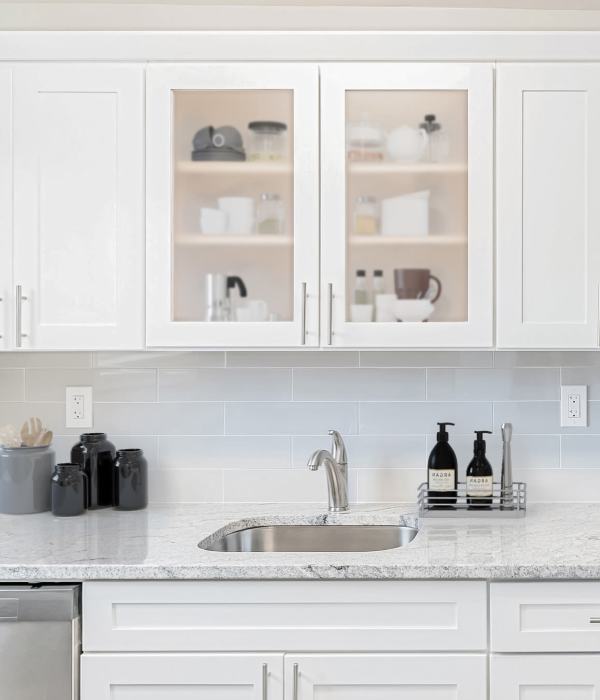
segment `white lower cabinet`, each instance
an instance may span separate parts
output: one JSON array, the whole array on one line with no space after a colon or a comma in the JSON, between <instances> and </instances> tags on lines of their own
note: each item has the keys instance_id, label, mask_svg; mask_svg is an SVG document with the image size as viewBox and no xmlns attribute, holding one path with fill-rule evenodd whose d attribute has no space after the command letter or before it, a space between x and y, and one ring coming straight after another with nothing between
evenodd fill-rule
<instances>
[{"instance_id":1,"label":"white lower cabinet","mask_svg":"<svg viewBox=\"0 0 600 700\"><path fill-rule=\"evenodd\" d=\"M304 655L285 655L285 700L483 700L487 695L486 655L362 654L308 654Z\"/></svg>"},{"instance_id":2,"label":"white lower cabinet","mask_svg":"<svg viewBox=\"0 0 600 700\"><path fill-rule=\"evenodd\" d=\"M175 654L163 653L159 654L104 654L82 655L81 700L266 700L283 700L283 654Z\"/></svg>"},{"instance_id":3,"label":"white lower cabinet","mask_svg":"<svg viewBox=\"0 0 600 700\"><path fill-rule=\"evenodd\" d=\"M530 655L513 655L493 656L491 663L491 689L490 700L594 700L600 696L600 654L578 655L562 654Z\"/></svg>"}]
</instances>

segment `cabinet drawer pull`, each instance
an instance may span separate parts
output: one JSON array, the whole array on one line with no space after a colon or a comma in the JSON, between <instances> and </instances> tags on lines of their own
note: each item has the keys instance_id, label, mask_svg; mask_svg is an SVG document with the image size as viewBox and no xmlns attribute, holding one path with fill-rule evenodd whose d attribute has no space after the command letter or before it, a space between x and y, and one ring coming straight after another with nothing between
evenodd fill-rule
<instances>
[{"instance_id":1,"label":"cabinet drawer pull","mask_svg":"<svg viewBox=\"0 0 600 700\"><path fill-rule=\"evenodd\" d=\"M589 619L590 624L600 624L600 617L590 617L590 621Z\"/></svg>"},{"instance_id":2,"label":"cabinet drawer pull","mask_svg":"<svg viewBox=\"0 0 600 700\"><path fill-rule=\"evenodd\" d=\"M27 337L27 334L22 333L22 302L28 299L22 294L22 285L16 285L16 307L15 311L16 329L16 336L15 341L16 347L22 347L22 338Z\"/></svg>"},{"instance_id":3,"label":"cabinet drawer pull","mask_svg":"<svg viewBox=\"0 0 600 700\"><path fill-rule=\"evenodd\" d=\"M328 287L328 297L327 301L328 307L328 318L327 341L327 345L332 345L333 335L332 319L333 311L333 284L329 282Z\"/></svg>"},{"instance_id":4,"label":"cabinet drawer pull","mask_svg":"<svg viewBox=\"0 0 600 700\"><path fill-rule=\"evenodd\" d=\"M298 687L299 671L299 667L296 662L293 666L293 691L292 700L298 700Z\"/></svg>"},{"instance_id":5,"label":"cabinet drawer pull","mask_svg":"<svg viewBox=\"0 0 600 700\"><path fill-rule=\"evenodd\" d=\"M306 345L306 337L307 329L306 325L307 319L307 283L303 282L301 286L301 293L302 297L301 302L301 345Z\"/></svg>"},{"instance_id":6,"label":"cabinet drawer pull","mask_svg":"<svg viewBox=\"0 0 600 700\"><path fill-rule=\"evenodd\" d=\"M263 663L262 668L262 700L267 700L267 695L268 691L267 687L268 679L268 665L265 663Z\"/></svg>"}]
</instances>

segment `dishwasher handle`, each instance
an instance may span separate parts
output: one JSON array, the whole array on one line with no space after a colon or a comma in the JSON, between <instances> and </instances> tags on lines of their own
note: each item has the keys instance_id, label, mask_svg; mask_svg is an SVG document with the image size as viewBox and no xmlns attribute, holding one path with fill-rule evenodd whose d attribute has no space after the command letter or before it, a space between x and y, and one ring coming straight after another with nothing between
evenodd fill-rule
<instances>
[{"instance_id":1,"label":"dishwasher handle","mask_svg":"<svg viewBox=\"0 0 600 700\"><path fill-rule=\"evenodd\" d=\"M63 585L58 586L0 586L0 623L7 622L24 622L67 621L77 619L80 614L80 597L78 585Z\"/></svg>"}]
</instances>

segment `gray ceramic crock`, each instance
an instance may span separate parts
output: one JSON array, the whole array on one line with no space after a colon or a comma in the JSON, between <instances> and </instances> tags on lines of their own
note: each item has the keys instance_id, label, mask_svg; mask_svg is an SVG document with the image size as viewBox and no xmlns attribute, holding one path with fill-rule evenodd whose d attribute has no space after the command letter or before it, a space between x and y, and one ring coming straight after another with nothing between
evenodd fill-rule
<instances>
[{"instance_id":1,"label":"gray ceramic crock","mask_svg":"<svg viewBox=\"0 0 600 700\"><path fill-rule=\"evenodd\" d=\"M55 460L55 453L51 446L43 447L0 448L0 512L8 514L23 514L49 511L51 507L51 475Z\"/></svg>"}]
</instances>

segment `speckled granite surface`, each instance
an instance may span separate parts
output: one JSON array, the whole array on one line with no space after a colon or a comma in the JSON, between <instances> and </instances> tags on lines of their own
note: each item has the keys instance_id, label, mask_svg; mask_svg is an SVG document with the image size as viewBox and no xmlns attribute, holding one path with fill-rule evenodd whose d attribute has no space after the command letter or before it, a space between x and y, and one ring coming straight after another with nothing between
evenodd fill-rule
<instances>
[{"instance_id":1,"label":"speckled granite surface","mask_svg":"<svg viewBox=\"0 0 600 700\"><path fill-rule=\"evenodd\" d=\"M600 579L600 504L532 505L525 519L509 520L422 520L416 540L401 549L362 553L218 553L200 549L197 543L223 527L228 531L254 524L285 523L289 524L358 523L373 524L416 523L416 516L410 506L380 506L356 507L348 514L325 517L323 505L199 505L155 506L136 512L97 511L78 518L59 519L47 514L20 516L0 515L0 581L43 581L115 579L442 579L564 579L577 578Z\"/></svg>"}]
</instances>

